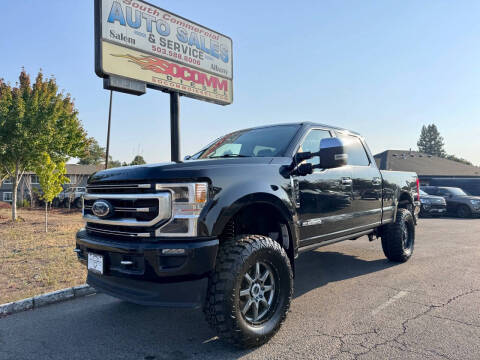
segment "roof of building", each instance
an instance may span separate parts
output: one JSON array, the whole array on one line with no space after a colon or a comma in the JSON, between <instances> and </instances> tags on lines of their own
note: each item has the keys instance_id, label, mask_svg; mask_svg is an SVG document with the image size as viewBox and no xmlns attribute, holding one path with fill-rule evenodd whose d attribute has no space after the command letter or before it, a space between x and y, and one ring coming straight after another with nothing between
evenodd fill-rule
<instances>
[{"instance_id":1,"label":"roof of building","mask_svg":"<svg viewBox=\"0 0 480 360\"><path fill-rule=\"evenodd\" d=\"M66 164L66 174L69 175L90 175L98 171L103 169L103 165L88 165L70 164ZM30 171L25 173L27 174L34 174L34 172Z\"/></svg>"},{"instance_id":2,"label":"roof of building","mask_svg":"<svg viewBox=\"0 0 480 360\"><path fill-rule=\"evenodd\" d=\"M374 156L378 167L383 170L410 171L415 172L420 176L467 176L480 177L480 167L465 164L451 160L414 151L404 150L387 150Z\"/></svg>"}]
</instances>

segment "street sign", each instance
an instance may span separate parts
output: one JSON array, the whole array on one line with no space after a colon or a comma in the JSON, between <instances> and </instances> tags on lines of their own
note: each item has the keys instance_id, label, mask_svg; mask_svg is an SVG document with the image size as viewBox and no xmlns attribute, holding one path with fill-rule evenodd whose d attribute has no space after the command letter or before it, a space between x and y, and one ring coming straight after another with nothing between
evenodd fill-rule
<instances>
[{"instance_id":1,"label":"street sign","mask_svg":"<svg viewBox=\"0 0 480 360\"><path fill-rule=\"evenodd\" d=\"M125 78L114 75L110 75L108 78L104 78L104 89L112 90L117 91L123 92L135 95L141 95L146 93L146 83L141 81Z\"/></svg>"},{"instance_id":2,"label":"street sign","mask_svg":"<svg viewBox=\"0 0 480 360\"><path fill-rule=\"evenodd\" d=\"M95 0L95 70L98 76L105 78L115 76L144 83L147 87L172 92L177 92L183 95L223 105L231 104L233 100L233 73L232 40L226 36L143 1L135 0ZM115 90L132 93L131 85L123 81Z\"/></svg>"}]
</instances>

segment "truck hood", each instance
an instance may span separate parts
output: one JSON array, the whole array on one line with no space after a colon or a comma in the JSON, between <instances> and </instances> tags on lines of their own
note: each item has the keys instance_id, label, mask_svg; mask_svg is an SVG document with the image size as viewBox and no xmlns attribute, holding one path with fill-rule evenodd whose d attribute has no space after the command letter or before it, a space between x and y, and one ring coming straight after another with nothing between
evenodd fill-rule
<instances>
[{"instance_id":1,"label":"truck hood","mask_svg":"<svg viewBox=\"0 0 480 360\"><path fill-rule=\"evenodd\" d=\"M271 157L252 157L250 158L228 158L210 159L194 160L177 163L163 163L122 167L114 168L97 172L90 177L88 183L100 183L150 181L159 181L166 180L170 181L183 180L199 180L208 178L211 176L228 172L231 177L237 172L245 175L245 171L259 171L261 166L262 170L266 170L266 166L273 162L278 163ZM289 163L285 158L281 158L286 160L279 162L285 164ZM278 168L278 164L274 165Z\"/></svg>"}]
</instances>

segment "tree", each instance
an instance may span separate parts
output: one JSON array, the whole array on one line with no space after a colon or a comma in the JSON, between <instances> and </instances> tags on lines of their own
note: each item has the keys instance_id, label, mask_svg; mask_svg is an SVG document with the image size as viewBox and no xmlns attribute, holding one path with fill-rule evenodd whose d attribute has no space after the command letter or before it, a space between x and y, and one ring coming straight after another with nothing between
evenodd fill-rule
<instances>
[{"instance_id":1,"label":"tree","mask_svg":"<svg viewBox=\"0 0 480 360\"><path fill-rule=\"evenodd\" d=\"M1 165L0 163L0 189L3 183L9 176L6 170L4 170L4 169Z\"/></svg>"},{"instance_id":2,"label":"tree","mask_svg":"<svg viewBox=\"0 0 480 360\"><path fill-rule=\"evenodd\" d=\"M97 165L104 164L106 155L105 148L99 145L97 140L93 138L89 138L89 143L84 155L79 158L78 164L85 165Z\"/></svg>"},{"instance_id":3,"label":"tree","mask_svg":"<svg viewBox=\"0 0 480 360\"><path fill-rule=\"evenodd\" d=\"M143 157L144 156L138 155L137 156L136 155L130 165L141 165L146 164L146 162Z\"/></svg>"},{"instance_id":4,"label":"tree","mask_svg":"<svg viewBox=\"0 0 480 360\"><path fill-rule=\"evenodd\" d=\"M111 156L109 156L108 168L114 168L123 166L121 162L122 161L117 160L113 160Z\"/></svg>"},{"instance_id":5,"label":"tree","mask_svg":"<svg viewBox=\"0 0 480 360\"><path fill-rule=\"evenodd\" d=\"M58 87L54 77L44 79L42 72L38 73L35 83L31 84L29 75L22 69L19 78L19 82L13 87L1 80L0 85L0 164L13 180L12 203L12 219L17 220L17 211L16 207L18 186L25 171L33 168L43 153L47 153L55 163L65 162L69 157L79 157L83 155L88 142L85 131L78 117L78 113L69 94L58 93Z\"/></svg>"},{"instance_id":6,"label":"tree","mask_svg":"<svg viewBox=\"0 0 480 360\"><path fill-rule=\"evenodd\" d=\"M42 192L41 197L45 202L45 232L48 232L48 206L53 200L63 189L62 185L71 181L65 176L66 172L65 162L61 161L56 164L47 153L43 152L34 168L35 173L38 177Z\"/></svg>"},{"instance_id":7,"label":"tree","mask_svg":"<svg viewBox=\"0 0 480 360\"><path fill-rule=\"evenodd\" d=\"M444 142L443 138L440 134L435 124L431 124L426 126L422 126L420 137L417 143L418 148L420 152L440 157L445 157L446 155L444 148Z\"/></svg>"}]
</instances>

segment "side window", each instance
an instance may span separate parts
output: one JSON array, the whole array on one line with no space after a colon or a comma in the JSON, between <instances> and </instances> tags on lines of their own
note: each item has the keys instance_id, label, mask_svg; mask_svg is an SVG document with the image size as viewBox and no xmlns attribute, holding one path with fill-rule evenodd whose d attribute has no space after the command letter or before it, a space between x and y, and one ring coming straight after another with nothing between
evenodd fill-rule
<instances>
[{"instance_id":1,"label":"side window","mask_svg":"<svg viewBox=\"0 0 480 360\"><path fill-rule=\"evenodd\" d=\"M348 157L347 164L355 166L369 166L370 162L364 147L360 139L354 136L346 135L342 135L340 136L347 146L347 151Z\"/></svg>"},{"instance_id":2,"label":"side window","mask_svg":"<svg viewBox=\"0 0 480 360\"><path fill-rule=\"evenodd\" d=\"M308 133L300 147L298 152L319 152L321 139L331 137L330 132L326 130L314 129ZM313 165L317 165L320 161L319 157L315 157L305 161Z\"/></svg>"},{"instance_id":3,"label":"side window","mask_svg":"<svg viewBox=\"0 0 480 360\"><path fill-rule=\"evenodd\" d=\"M3 201L10 202L12 201L12 192L4 192L3 195Z\"/></svg>"},{"instance_id":4,"label":"side window","mask_svg":"<svg viewBox=\"0 0 480 360\"><path fill-rule=\"evenodd\" d=\"M440 196L447 196L449 195L449 191L445 189L438 189L437 195L438 194Z\"/></svg>"}]
</instances>

